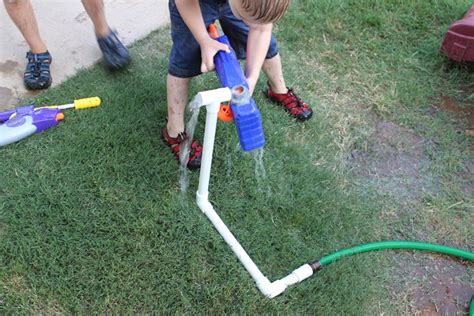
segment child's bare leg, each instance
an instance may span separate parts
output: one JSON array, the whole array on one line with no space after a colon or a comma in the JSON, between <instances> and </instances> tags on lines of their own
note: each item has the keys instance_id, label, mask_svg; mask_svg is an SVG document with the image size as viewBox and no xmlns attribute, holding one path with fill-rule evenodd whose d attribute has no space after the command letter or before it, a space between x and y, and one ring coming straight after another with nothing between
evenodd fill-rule
<instances>
[{"instance_id":1,"label":"child's bare leg","mask_svg":"<svg viewBox=\"0 0 474 316\"><path fill-rule=\"evenodd\" d=\"M4 4L7 12L22 34L24 38L29 46L32 53L37 54L46 52L47 48L40 36L38 25L36 20L32 6L29 0L4 0Z\"/></svg>"},{"instance_id":2,"label":"child's bare leg","mask_svg":"<svg viewBox=\"0 0 474 316\"><path fill-rule=\"evenodd\" d=\"M96 37L101 38L107 36L110 32L110 28L108 24L106 19L104 5L103 0L82 0L83 5L85 9L92 21L94 26Z\"/></svg>"},{"instance_id":3,"label":"child's bare leg","mask_svg":"<svg viewBox=\"0 0 474 316\"><path fill-rule=\"evenodd\" d=\"M263 64L262 69L266 75L268 79L270 85L274 93L281 94L288 92L283 75L281 60L280 55L278 54L270 59L266 59Z\"/></svg>"},{"instance_id":4,"label":"child's bare leg","mask_svg":"<svg viewBox=\"0 0 474 316\"><path fill-rule=\"evenodd\" d=\"M309 105L296 95L294 91L288 89L285 82L282 71L282 66L280 56L278 53L277 55L270 59L266 59L262 67L268 79L270 86L266 93L269 98L282 106L294 117L301 121L306 121L312 117L313 112Z\"/></svg>"},{"instance_id":5,"label":"child's bare leg","mask_svg":"<svg viewBox=\"0 0 474 316\"><path fill-rule=\"evenodd\" d=\"M184 112L188 101L189 89L192 78L181 78L168 74L167 79L167 96L168 118L167 129L169 136L173 137L177 137L179 133L183 132L185 128L184 125Z\"/></svg>"}]
</instances>

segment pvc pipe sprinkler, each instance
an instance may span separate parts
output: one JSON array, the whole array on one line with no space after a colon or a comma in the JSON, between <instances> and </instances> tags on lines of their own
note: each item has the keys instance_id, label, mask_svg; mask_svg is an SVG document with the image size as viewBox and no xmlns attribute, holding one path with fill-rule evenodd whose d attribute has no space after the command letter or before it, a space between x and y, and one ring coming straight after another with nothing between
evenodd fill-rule
<instances>
[{"instance_id":1,"label":"pvc pipe sprinkler","mask_svg":"<svg viewBox=\"0 0 474 316\"><path fill-rule=\"evenodd\" d=\"M208 199L208 191L218 114L221 103L231 100L233 96L232 90L226 87L214 90L201 92L196 95L190 106L192 110L202 106L206 106L207 112L200 174L198 190L196 194L196 200L199 207L212 223L217 230L255 281L258 288L267 298L273 298L284 292L286 288L304 280L331 263L343 257L365 252L386 249L405 249L426 251L445 254L458 257L467 260L474 261L474 253L466 250L440 245L421 242L403 241L384 241L371 243L340 250L311 263L301 266L282 279L271 282L265 277L216 212ZM471 315L474 315L474 304L471 304Z\"/></svg>"},{"instance_id":2,"label":"pvc pipe sprinkler","mask_svg":"<svg viewBox=\"0 0 474 316\"><path fill-rule=\"evenodd\" d=\"M265 277L216 212L208 199L209 192L208 192L214 145L218 114L222 102L231 101L232 93L229 88L222 88L198 93L191 104L192 108L206 106L206 121L204 137L202 158L198 190L196 194L196 200L199 207L212 223L220 234L255 281L257 286L262 293L269 298L273 298L284 292L287 287L300 282L309 277L313 274L313 268L308 264L303 265L284 278L271 282Z\"/></svg>"}]
</instances>

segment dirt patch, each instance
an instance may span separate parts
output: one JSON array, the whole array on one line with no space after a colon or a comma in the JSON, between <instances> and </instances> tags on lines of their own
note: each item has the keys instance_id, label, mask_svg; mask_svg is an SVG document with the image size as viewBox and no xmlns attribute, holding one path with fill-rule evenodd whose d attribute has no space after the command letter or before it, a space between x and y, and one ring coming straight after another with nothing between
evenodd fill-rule
<instances>
[{"instance_id":1,"label":"dirt patch","mask_svg":"<svg viewBox=\"0 0 474 316\"><path fill-rule=\"evenodd\" d=\"M351 165L357 177L363 184L372 185L380 192L408 202L418 202L425 192L435 194L438 190L438 180L427 171L431 163L427 153L427 148L434 148L434 144L418 135L412 130L397 125L391 122L381 121L377 123L374 131L366 143L362 145L360 149L353 150L349 159Z\"/></svg>"},{"instance_id":2,"label":"dirt patch","mask_svg":"<svg viewBox=\"0 0 474 316\"><path fill-rule=\"evenodd\" d=\"M461 190L465 195L467 197L471 199L474 199L474 160L466 160L462 162L466 171L466 172L463 173L459 175L460 181L460 186Z\"/></svg>"},{"instance_id":3,"label":"dirt patch","mask_svg":"<svg viewBox=\"0 0 474 316\"><path fill-rule=\"evenodd\" d=\"M447 96L442 96L439 104L433 104L430 113L434 114L440 110L447 112L451 114L453 118L453 123L456 129L462 130L468 136L474 136L474 107L469 105L465 107L460 106L458 102Z\"/></svg>"},{"instance_id":4,"label":"dirt patch","mask_svg":"<svg viewBox=\"0 0 474 316\"><path fill-rule=\"evenodd\" d=\"M474 160L465 160L463 163L466 168L466 170L472 175L470 176L474 176Z\"/></svg>"},{"instance_id":5,"label":"dirt patch","mask_svg":"<svg viewBox=\"0 0 474 316\"><path fill-rule=\"evenodd\" d=\"M407 260L407 255L404 255L405 261L409 261L409 265L400 265L397 270L401 281L401 286L399 295L408 298L410 302L409 310L409 314L420 315L463 315L468 314L469 306L470 301L474 294L474 286L472 276L468 270L472 264L465 264L441 256L437 256L432 259L414 259ZM417 280L422 282L417 284Z\"/></svg>"}]
</instances>

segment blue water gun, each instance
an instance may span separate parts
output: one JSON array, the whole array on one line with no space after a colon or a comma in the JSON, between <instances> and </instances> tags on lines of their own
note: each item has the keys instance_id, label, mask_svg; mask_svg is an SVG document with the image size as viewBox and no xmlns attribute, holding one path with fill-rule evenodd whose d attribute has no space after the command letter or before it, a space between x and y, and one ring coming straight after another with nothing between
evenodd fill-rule
<instances>
[{"instance_id":1,"label":"blue water gun","mask_svg":"<svg viewBox=\"0 0 474 316\"><path fill-rule=\"evenodd\" d=\"M29 136L35 133L40 133L58 124L64 119L64 114L60 111L62 110L71 108L82 109L100 106L101 100L97 97L91 97L93 98L80 99L73 101L75 103L56 106L47 106L35 108L34 105L29 105L16 108L16 109L0 112L0 147L13 143Z\"/></svg>"},{"instance_id":2,"label":"blue water gun","mask_svg":"<svg viewBox=\"0 0 474 316\"><path fill-rule=\"evenodd\" d=\"M260 112L250 94L248 84L235 54L229 42L227 36L219 36L215 25L211 24L209 28L210 36L217 41L227 45L231 51L230 53L223 51L218 52L214 58L216 73L222 86L230 88L232 92L232 98L230 104L230 109L223 105L219 114L220 119L226 121L233 119L235 121L240 143L244 151L251 151L265 146L265 139L262 125Z\"/></svg>"}]
</instances>

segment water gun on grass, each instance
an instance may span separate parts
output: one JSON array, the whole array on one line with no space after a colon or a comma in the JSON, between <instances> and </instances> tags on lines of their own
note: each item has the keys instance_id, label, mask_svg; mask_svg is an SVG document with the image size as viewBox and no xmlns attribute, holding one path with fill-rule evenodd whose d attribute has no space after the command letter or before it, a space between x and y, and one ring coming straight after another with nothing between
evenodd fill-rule
<instances>
[{"instance_id":1,"label":"water gun on grass","mask_svg":"<svg viewBox=\"0 0 474 316\"><path fill-rule=\"evenodd\" d=\"M250 94L248 83L235 54L226 35L219 36L215 25L211 24L209 28L210 36L217 41L227 45L230 49L230 53L223 51L218 52L214 58L216 73L222 86L230 88L232 92L232 99L230 103L230 107L226 105L222 105L218 117L223 121L235 121L240 143L244 151L251 151L263 147L265 142L260 112Z\"/></svg>"},{"instance_id":2,"label":"water gun on grass","mask_svg":"<svg viewBox=\"0 0 474 316\"><path fill-rule=\"evenodd\" d=\"M13 143L29 136L35 133L40 133L58 124L64 119L64 115L61 111L65 109L74 108L77 110L95 107L99 106L101 102L100 98L96 97L80 99L74 101L74 103L55 106L47 106L35 108L34 105L29 105L16 108L16 109L0 112L0 147Z\"/></svg>"}]
</instances>

